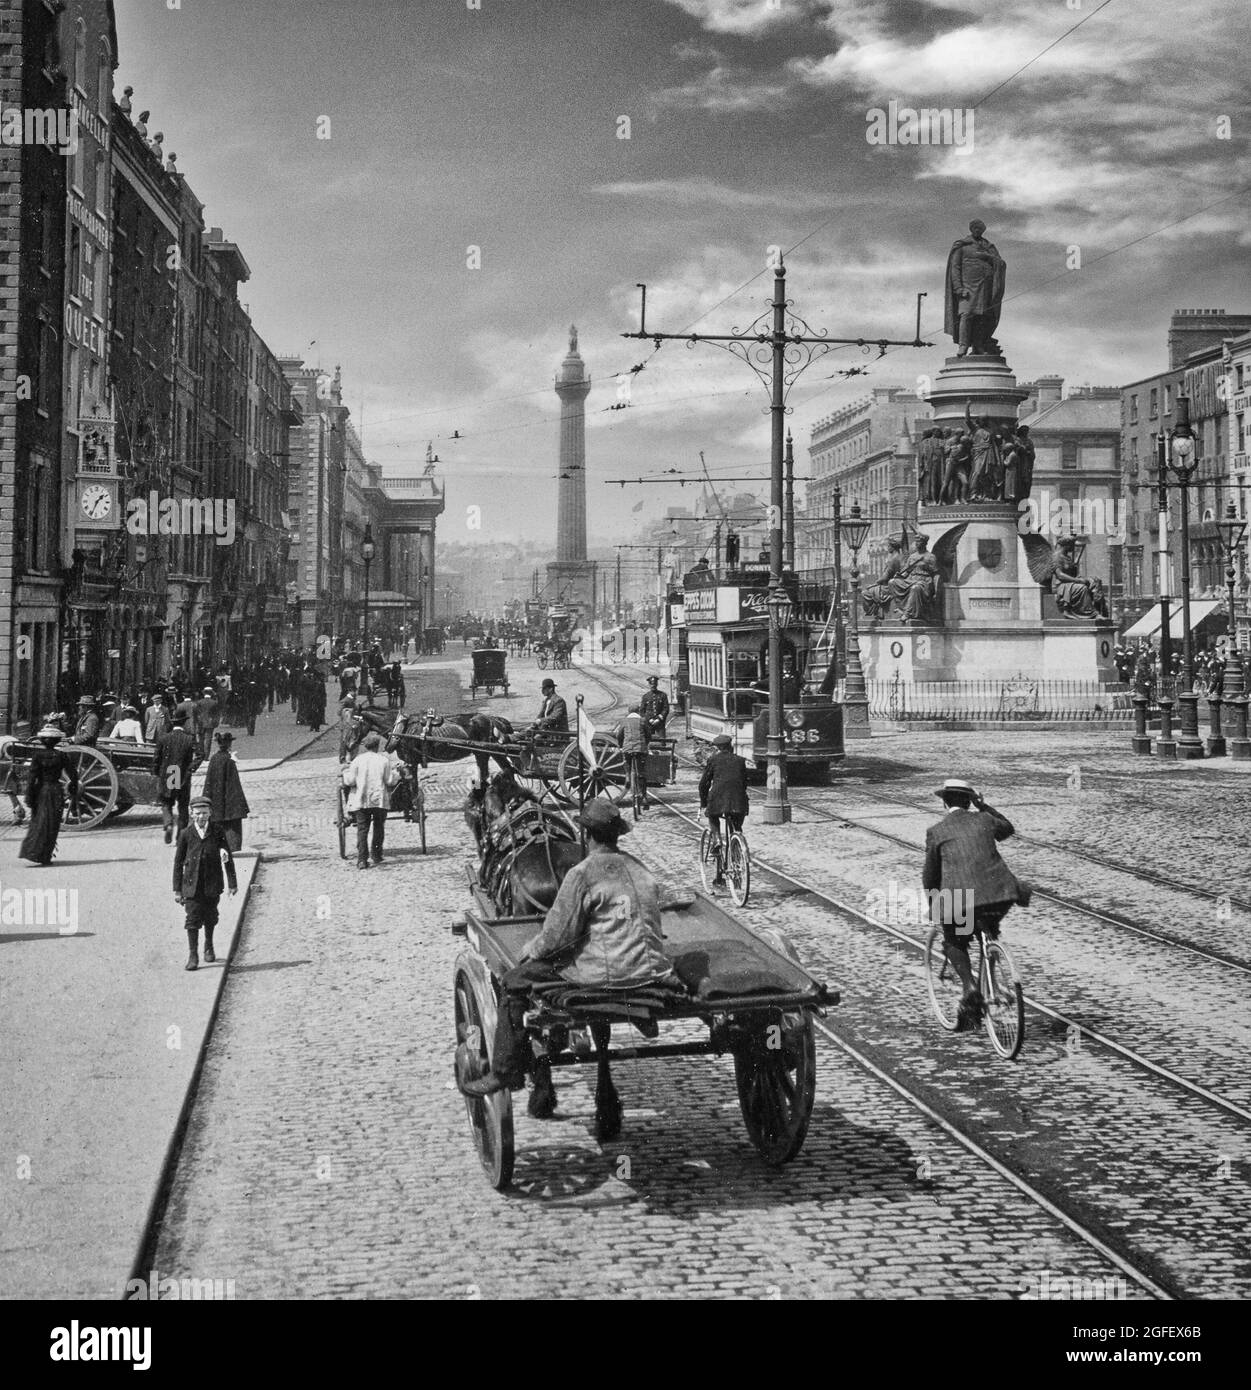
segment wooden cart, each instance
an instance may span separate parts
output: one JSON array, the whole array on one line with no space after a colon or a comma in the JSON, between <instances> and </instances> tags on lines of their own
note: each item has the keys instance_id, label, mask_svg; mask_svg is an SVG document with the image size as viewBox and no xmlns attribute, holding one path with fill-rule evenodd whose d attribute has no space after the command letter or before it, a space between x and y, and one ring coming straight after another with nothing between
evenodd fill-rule
<instances>
[{"instance_id":1,"label":"wooden cart","mask_svg":"<svg viewBox=\"0 0 1251 1390\"><path fill-rule=\"evenodd\" d=\"M750 932L708 898L696 894L693 906L663 913L666 952L683 978L697 978L704 961L713 980L717 962L732 950L736 968L746 957L774 987L744 994L710 991L660 1000L655 990L611 991L576 990L568 986L536 986L526 1024L540 1065L559 1068L627 1059L646 1060L728 1055L733 1059L738 1100L749 1139L765 1162L778 1167L796 1157L803 1145L814 1103L816 1058L814 1019L840 997L806 972L781 932ZM474 888L475 907L452 923L452 931L466 940L453 971L453 1003L459 1059L483 1075L491 1064L502 976L520 961L523 947L540 930L542 916L500 916L479 886ZM512 1094L506 1090L483 1098L464 1097L478 1158L492 1187L504 1191L512 1180L515 1150ZM696 1019L708 1026L708 1038L609 1049L607 1024L667 1023ZM579 1035L597 1031L606 1051L592 1054ZM599 1135L602 1142L615 1137L611 1131Z\"/></svg>"}]
</instances>

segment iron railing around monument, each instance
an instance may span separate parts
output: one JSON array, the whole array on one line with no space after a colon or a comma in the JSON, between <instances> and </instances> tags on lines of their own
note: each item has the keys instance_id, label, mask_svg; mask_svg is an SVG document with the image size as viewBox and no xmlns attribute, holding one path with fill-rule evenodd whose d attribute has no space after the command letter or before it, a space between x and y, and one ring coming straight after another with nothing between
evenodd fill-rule
<instances>
[{"instance_id":1,"label":"iron railing around monument","mask_svg":"<svg viewBox=\"0 0 1251 1390\"><path fill-rule=\"evenodd\" d=\"M1132 689L1126 685L1077 680L1049 680L1017 677L944 682L907 682L899 679L866 681L870 718L892 722L969 722L973 723L1054 722L1129 724L1133 719Z\"/></svg>"}]
</instances>

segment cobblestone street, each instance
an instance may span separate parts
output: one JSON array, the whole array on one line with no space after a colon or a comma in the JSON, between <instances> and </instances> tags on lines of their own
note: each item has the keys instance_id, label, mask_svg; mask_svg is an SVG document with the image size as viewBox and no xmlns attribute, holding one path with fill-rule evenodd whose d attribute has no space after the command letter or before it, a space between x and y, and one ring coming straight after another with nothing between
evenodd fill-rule
<instances>
[{"instance_id":1,"label":"cobblestone street","mask_svg":"<svg viewBox=\"0 0 1251 1390\"><path fill-rule=\"evenodd\" d=\"M1124 1298L1151 1296L1152 1280L1211 1298L1249 1293L1246 1123L1031 1014L1021 1060L1004 1064L979 1039L944 1036L929 1015L920 961L895 941L763 876L741 920L787 928L809 967L844 993L819 1044L816 1113L802 1155L780 1172L765 1168L744 1135L729 1059L668 1060L617 1068L626 1115L620 1140L596 1144L587 1081L561 1073L558 1116L544 1123L519 1114L514 1189L500 1196L483 1180L452 1074L451 916L464 908L471 841L459 811L468 762L441 765L430 796L429 855L421 855L411 826L389 823L386 864L363 875L337 855L331 824L282 819L331 801L336 772L334 738L326 737L287 763L248 782L255 815L275 818L230 974L155 1252L159 1271L234 1280L238 1297L855 1296L1035 1297L1042 1278L1122 1279ZM1026 837L1076 841L1127 864L1160 867L1159 855L1131 855L1098 835L1131 791L1123 735L881 737L827 790L796 788L793 827L747 826L758 857L860 908L875 886L918 879L920 858L804 808L822 808L917 842L933 814L875 801L859 778L899 760L883 793L919 806L943 775L975 776ZM1037 908L1010 925L1029 994L1189 1073L1228 1100L1245 1102L1246 1019L1233 982L1212 965L1183 970L1162 946ZM1236 842L1208 841L1207 826L1235 821L1241 778L1204 768L1204 777L1169 774L1152 811L1168 837L1203 823L1182 854L1243 882L1245 858ZM1111 870L1097 873L1023 846L1006 851L1038 883L1151 923L1156 889ZM695 850L683 821L657 809L639 827L628 848L673 883L692 884ZM642 684L638 673L600 668L563 675L564 693L585 692L590 713ZM461 660L422 665L408 704L452 706ZM516 719L530 715L539 673L516 662L513 698L488 704ZM1180 889L1167 896L1170 926L1197 936L1193 899ZM692 769L662 796L675 809L694 809ZM1133 1269L1076 1234L1060 1212L1105 1237ZM890 1084L892 1077L934 1109L928 1114ZM1081 790L1064 783L1082 768Z\"/></svg>"}]
</instances>

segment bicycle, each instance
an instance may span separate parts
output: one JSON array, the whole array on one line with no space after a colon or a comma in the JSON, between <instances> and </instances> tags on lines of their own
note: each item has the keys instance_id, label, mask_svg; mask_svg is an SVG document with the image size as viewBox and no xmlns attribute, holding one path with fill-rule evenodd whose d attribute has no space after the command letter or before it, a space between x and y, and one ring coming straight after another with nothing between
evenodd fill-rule
<instances>
[{"instance_id":1,"label":"bicycle","mask_svg":"<svg viewBox=\"0 0 1251 1390\"><path fill-rule=\"evenodd\" d=\"M745 906L750 892L751 862L749 846L741 830L732 830L727 817L719 817L717 833L710 824L702 833L700 845L700 872L705 891L712 892L714 878L724 878L732 901L739 907ZM709 868L715 870L710 876Z\"/></svg>"},{"instance_id":2,"label":"bicycle","mask_svg":"<svg viewBox=\"0 0 1251 1390\"><path fill-rule=\"evenodd\" d=\"M987 939L981 930L976 931L979 946L976 977L983 1000L983 1021L995 1051L1009 1061L1017 1056L1023 1043L1025 1029L1023 992L1019 975L1009 952L998 938ZM945 952L942 926L935 924L926 939L925 958L928 991L933 1011L940 1025L948 1031L956 1032L963 987Z\"/></svg>"}]
</instances>

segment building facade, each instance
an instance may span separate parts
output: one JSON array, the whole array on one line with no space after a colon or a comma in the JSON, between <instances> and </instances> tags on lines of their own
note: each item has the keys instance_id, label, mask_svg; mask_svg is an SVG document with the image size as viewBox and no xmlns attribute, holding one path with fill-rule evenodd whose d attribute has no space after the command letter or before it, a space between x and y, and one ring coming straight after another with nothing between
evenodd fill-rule
<instances>
[{"instance_id":1,"label":"building facade","mask_svg":"<svg viewBox=\"0 0 1251 1390\"><path fill-rule=\"evenodd\" d=\"M797 537L797 567L802 570L831 565L835 547L834 491L839 489L843 516L856 502L872 524L861 553L861 570L875 571L885 557L887 538L899 535L905 525L915 529L917 511L916 444L933 413L912 388L888 385L818 421L813 427L809 448L811 480L806 495L808 523Z\"/></svg>"}]
</instances>

